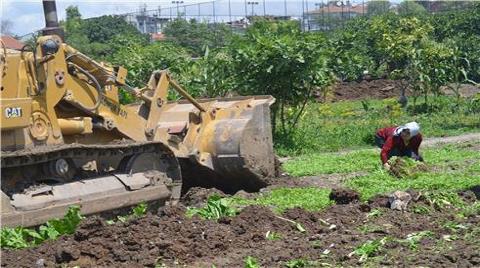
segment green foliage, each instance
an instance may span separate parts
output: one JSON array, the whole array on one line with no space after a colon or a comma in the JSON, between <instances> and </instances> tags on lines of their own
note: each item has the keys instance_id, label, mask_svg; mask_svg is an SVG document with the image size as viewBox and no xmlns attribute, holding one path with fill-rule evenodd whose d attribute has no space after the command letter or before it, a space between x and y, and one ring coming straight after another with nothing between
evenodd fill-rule
<instances>
[{"instance_id":1,"label":"green foliage","mask_svg":"<svg viewBox=\"0 0 480 268\"><path fill-rule=\"evenodd\" d=\"M236 81L234 71L232 66L233 62L232 55L223 50L213 51L207 48L205 52L204 56L194 61L189 71L190 75L193 79L188 83L188 88L190 92L196 92L199 96L206 97L223 97L231 93L236 87Z\"/></svg>"},{"instance_id":2,"label":"green foliage","mask_svg":"<svg viewBox=\"0 0 480 268\"><path fill-rule=\"evenodd\" d=\"M372 257L376 255L382 250L383 250L383 246L391 239L387 237L385 237L381 239L369 240L357 247L352 253L360 257L359 261L362 262L366 260L370 257Z\"/></svg>"},{"instance_id":3,"label":"green foliage","mask_svg":"<svg viewBox=\"0 0 480 268\"><path fill-rule=\"evenodd\" d=\"M319 174L346 173L356 172L364 170L365 171L374 171L380 159L377 152L364 150L359 150L345 153L343 154L334 153L314 154L309 154L303 155L291 161L284 163L283 167L291 176L311 176Z\"/></svg>"},{"instance_id":4,"label":"green foliage","mask_svg":"<svg viewBox=\"0 0 480 268\"><path fill-rule=\"evenodd\" d=\"M390 171L389 169L390 174L398 178L412 178L418 175L418 171L425 171L429 168L425 164L416 161L408 157L398 157L394 156L387 161L390 165Z\"/></svg>"},{"instance_id":5,"label":"green foliage","mask_svg":"<svg viewBox=\"0 0 480 268\"><path fill-rule=\"evenodd\" d=\"M419 231L421 232L412 233L408 234L406 238L403 240L398 241L400 242L408 245L408 247L412 250L417 250L418 248L418 246L422 239L426 238L427 237L433 237L433 232L429 231Z\"/></svg>"},{"instance_id":6,"label":"green foliage","mask_svg":"<svg viewBox=\"0 0 480 268\"><path fill-rule=\"evenodd\" d=\"M234 198L230 199L233 205L259 205L272 206L277 212L282 212L290 208L299 207L311 211L317 211L325 208L332 204L329 198L330 190L328 189L323 189L312 187L307 187L303 188L277 188L259 196L259 197L253 200L248 199Z\"/></svg>"},{"instance_id":7,"label":"green foliage","mask_svg":"<svg viewBox=\"0 0 480 268\"><path fill-rule=\"evenodd\" d=\"M115 54L113 61L114 64L124 66L128 71L128 83L133 86L142 87L148 80L152 72L156 70L161 70L168 69L182 85L189 78L183 76L190 63L190 57L186 50L169 43L156 42L148 46L138 45L140 44L122 48Z\"/></svg>"},{"instance_id":8,"label":"green foliage","mask_svg":"<svg viewBox=\"0 0 480 268\"><path fill-rule=\"evenodd\" d=\"M421 205L415 205L413 208L413 212L419 214L427 215L430 214L431 211L430 210L428 207Z\"/></svg>"},{"instance_id":9,"label":"green foliage","mask_svg":"<svg viewBox=\"0 0 480 268\"><path fill-rule=\"evenodd\" d=\"M367 214L367 218L375 218L380 216L384 213L379 209L374 209Z\"/></svg>"},{"instance_id":10,"label":"green foliage","mask_svg":"<svg viewBox=\"0 0 480 268\"><path fill-rule=\"evenodd\" d=\"M424 6L412 0L405 0L400 3L398 7L398 13L402 15L416 16L425 15L427 11Z\"/></svg>"},{"instance_id":11,"label":"green foliage","mask_svg":"<svg viewBox=\"0 0 480 268\"><path fill-rule=\"evenodd\" d=\"M425 193L425 197L428 202L432 205L439 208L452 207L456 207L460 208L465 206L465 203L463 201L456 192L438 191L430 191Z\"/></svg>"},{"instance_id":12,"label":"green foliage","mask_svg":"<svg viewBox=\"0 0 480 268\"><path fill-rule=\"evenodd\" d=\"M223 198L216 194L214 194L208 197L206 206L203 208L189 208L187 211L187 215L191 216L195 215L199 215L201 217L205 219L210 219L217 220L222 217L228 217L235 216L238 212L233 208L231 206L227 199Z\"/></svg>"},{"instance_id":13,"label":"green foliage","mask_svg":"<svg viewBox=\"0 0 480 268\"><path fill-rule=\"evenodd\" d=\"M385 13L389 12L391 5L391 3L387 0L380 0L376 1L369 1L367 5L367 15L369 16L373 16L385 14Z\"/></svg>"},{"instance_id":14,"label":"green foliage","mask_svg":"<svg viewBox=\"0 0 480 268\"><path fill-rule=\"evenodd\" d=\"M282 238L281 234L278 233L273 231L268 231L265 236L266 236L266 239L271 241L278 240Z\"/></svg>"},{"instance_id":15,"label":"green foliage","mask_svg":"<svg viewBox=\"0 0 480 268\"><path fill-rule=\"evenodd\" d=\"M148 207L146 203L143 202L139 204L131 209L131 212L127 215L118 215L116 218L117 221L120 222L124 223L130 220L135 218L139 218L145 216L147 211ZM107 220L106 223L110 225L113 224L115 224L115 220L111 219L113 220Z\"/></svg>"},{"instance_id":16,"label":"green foliage","mask_svg":"<svg viewBox=\"0 0 480 268\"><path fill-rule=\"evenodd\" d=\"M75 231L78 225L83 218L80 213L80 208L77 206L71 206L65 215L62 219L54 219L47 221L46 225L41 225L38 230L19 227L13 228L5 227L0 230L0 242L1 248L24 248L37 245L47 240L53 240L64 234L73 234Z\"/></svg>"},{"instance_id":17,"label":"green foliage","mask_svg":"<svg viewBox=\"0 0 480 268\"><path fill-rule=\"evenodd\" d=\"M305 259L292 259L294 260L290 260L285 263L285 267L290 268L298 268L311 267L315 267L317 266L316 263Z\"/></svg>"},{"instance_id":18,"label":"green foliage","mask_svg":"<svg viewBox=\"0 0 480 268\"><path fill-rule=\"evenodd\" d=\"M242 38L235 38L230 44L229 48L233 56L235 72L239 80L239 92L243 94L250 94L273 95L277 100L272 109L274 131L277 117L281 125L281 132L287 136L295 127L304 110L305 105L312 95L313 90L318 89L322 90L332 82L331 72L327 67L329 59L326 38L320 35L302 33L295 23L288 21L275 23L264 21L258 21L246 31L246 35Z\"/></svg>"},{"instance_id":19,"label":"green foliage","mask_svg":"<svg viewBox=\"0 0 480 268\"><path fill-rule=\"evenodd\" d=\"M65 42L87 55L95 59L103 59L112 60L112 57L120 48L127 47L133 43L141 45L145 45L148 41L148 37L142 34L132 25L126 22L122 17L110 15L87 19L82 18L77 6L69 6L66 10L67 15L66 20L61 22L65 30Z\"/></svg>"},{"instance_id":20,"label":"green foliage","mask_svg":"<svg viewBox=\"0 0 480 268\"><path fill-rule=\"evenodd\" d=\"M258 262L255 258L251 256L247 256L245 259L244 268L260 268L260 266Z\"/></svg>"},{"instance_id":21,"label":"green foliage","mask_svg":"<svg viewBox=\"0 0 480 268\"><path fill-rule=\"evenodd\" d=\"M448 136L477 131L480 127L479 115L474 113L476 103L480 107L480 94L479 100L475 102L475 98L461 101L459 106L455 97L437 97L433 103L426 105L427 109L423 111L419 109L424 105L424 100L419 100L415 108L412 103L405 109L401 108L394 99L382 100L368 100L368 110L364 108L362 101L344 101L331 103L309 103L295 131L290 136L276 136L275 143L275 149L279 155L288 155L315 154L322 151L335 151L343 149L352 149L374 145L374 133L380 128L395 125L400 125L412 121L419 122L422 128L422 133L425 137ZM328 169L332 166L321 167L321 164L312 164L311 169L316 167ZM333 162L325 158L328 163ZM375 158L373 153L371 160ZM366 161L365 158L359 161Z\"/></svg>"},{"instance_id":22,"label":"green foliage","mask_svg":"<svg viewBox=\"0 0 480 268\"><path fill-rule=\"evenodd\" d=\"M284 170L295 176L314 175L338 173L363 172L368 174L360 174L346 181L346 186L359 191L364 201L378 194L388 193L398 190L412 189L434 191L426 194L435 198L431 201L440 205L447 202L456 207L462 207L459 197L452 191L464 189L480 184L480 171L475 164L479 156L478 151L461 148L456 145L447 145L434 148L426 148L422 150L425 161L431 168L417 171L415 176L411 176L406 179L399 179L392 176L380 167L379 151L368 149L339 154L327 153L311 154L291 159L283 165ZM457 162L462 165L456 165L454 170L449 169L449 166ZM446 196L442 196L446 193L434 193L437 191L451 191ZM473 165L464 164L469 162Z\"/></svg>"},{"instance_id":23,"label":"green foliage","mask_svg":"<svg viewBox=\"0 0 480 268\"><path fill-rule=\"evenodd\" d=\"M224 46L232 34L230 28L226 25L222 23L211 24L199 22L194 19L188 21L184 19L177 19L168 23L163 30L163 32L169 40L182 47L191 51L193 56L201 56L207 48L212 49L222 47Z\"/></svg>"}]
</instances>

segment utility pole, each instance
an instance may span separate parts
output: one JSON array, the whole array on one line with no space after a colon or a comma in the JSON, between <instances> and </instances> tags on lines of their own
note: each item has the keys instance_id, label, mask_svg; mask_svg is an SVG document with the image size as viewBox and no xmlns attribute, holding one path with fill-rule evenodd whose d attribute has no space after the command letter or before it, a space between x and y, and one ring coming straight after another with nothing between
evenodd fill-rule
<instances>
[{"instance_id":1,"label":"utility pole","mask_svg":"<svg viewBox=\"0 0 480 268\"><path fill-rule=\"evenodd\" d=\"M251 5L251 15L253 18L254 14L254 6L259 4L259 2L257 1L248 1L247 4L250 5Z\"/></svg>"},{"instance_id":2,"label":"utility pole","mask_svg":"<svg viewBox=\"0 0 480 268\"><path fill-rule=\"evenodd\" d=\"M177 19L180 15L179 10L179 4L183 4L184 2L185 1L181 1L175 0L170 3L175 4L176 4L177 12Z\"/></svg>"},{"instance_id":3,"label":"utility pole","mask_svg":"<svg viewBox=\"0 0 480 268\"><path fill-rule=\"evenodd\" d=\"M266 8L265 3L266 5L265 0L263 0L263 13L265 14L263 14L265 18L266 14Z\"/></svg>"}]
</instances>

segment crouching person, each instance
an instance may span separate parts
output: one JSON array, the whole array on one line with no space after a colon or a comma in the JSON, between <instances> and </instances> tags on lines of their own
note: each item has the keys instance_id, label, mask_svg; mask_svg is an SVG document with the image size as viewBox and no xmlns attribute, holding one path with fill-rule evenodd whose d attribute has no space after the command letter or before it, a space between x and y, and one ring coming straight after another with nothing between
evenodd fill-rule
<instances>
[{"instance_id":1,"label":"crouching person","mask_svg":"<svg viewBox=\"0 0 480 268\"><path fill-rule=\"evenodd\" d=\"M419 148L422 141L422 136L420 133L420 127L418 123L414 122L410 122L402 126L382 128L377 131L375 138L376 145L381 149L381 160L385 169L389 170L390 168L388 161L392 156L405 157L403 156L409 157L417 161L424 161L419 152Z\"/></svg>"}]
</instances>

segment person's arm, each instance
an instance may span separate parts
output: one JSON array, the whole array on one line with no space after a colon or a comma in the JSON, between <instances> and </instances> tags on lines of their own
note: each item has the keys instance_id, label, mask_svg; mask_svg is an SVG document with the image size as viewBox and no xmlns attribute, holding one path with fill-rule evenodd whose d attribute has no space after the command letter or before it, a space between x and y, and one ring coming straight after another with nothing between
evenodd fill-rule
<instances>
[{"instance_id":1,"label":"person's arm","mask_svg":"<svg viewBox=\"0 0 480 268\"><path fill-rule=\"evenodd\" d=\"M415 156L415 160L422 161L423 161L423 159L419 152L419 148L423 138L422 138L421 134L419 134L412 140L411 145L411 149Z\"/></svg>"},{"instance_id":2,"label":"person's arm","mask_svg":"<svg viewBox=\"0 0 480 268\"><path fill-rule=\"evenodd\" d=\"M391 136L386 139L386 140L381 151L381 159L383 164L385 165L388 161L388 156L394 145L393 141L393 137Z\"/></svg>"}]
</instances>

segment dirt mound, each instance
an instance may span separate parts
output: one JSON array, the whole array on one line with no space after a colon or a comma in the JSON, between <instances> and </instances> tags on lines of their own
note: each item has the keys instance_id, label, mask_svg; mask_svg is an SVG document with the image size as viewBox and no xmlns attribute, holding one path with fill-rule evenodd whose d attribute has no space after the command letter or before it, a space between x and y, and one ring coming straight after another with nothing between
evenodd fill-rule
<instances>
[{"instance_id":1,"label":"dirt mound","mask_svg":"<svg viewBox=\"0 0 480 268\"><path fill-rule=\"evenodd\" d=\"M340 82L334 85L333 90L334 95L333 100L347 100L370 99L382 99L396 97L400 97L402 88L406 86L406 81L401 80L378 79L369 81L363 80L359 82ZM407 89L406 95L409 96L409 92Z\"/></svg>"},{"instance_id":2,"label":"dirt mound","mask_svg":"<svg viewBox=\"0 0 480 268\"><path fill-rule=\"evenodd\" d=\"M360 194L354 190L341 188L335 188L337 189L332 189L332 190L329 196L330 200L334 200L336 204L348 204L354 202L358 202L360 199Z\"/></svg>"},{"instance_id":3,"label":"dirt mound","mask_svg":"<svg viewBox=\"0 0 480 268\"><path fill-rule=\"evenodd\" d=\"M216 194L222 197L226 196L226 194L219 190L214 188L210 188L192 187L182 196L181 201L184 205L194 207L201 207L205 205L206 201L210 195Z\"/></svg>"}]
</instances>

